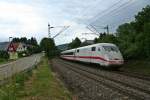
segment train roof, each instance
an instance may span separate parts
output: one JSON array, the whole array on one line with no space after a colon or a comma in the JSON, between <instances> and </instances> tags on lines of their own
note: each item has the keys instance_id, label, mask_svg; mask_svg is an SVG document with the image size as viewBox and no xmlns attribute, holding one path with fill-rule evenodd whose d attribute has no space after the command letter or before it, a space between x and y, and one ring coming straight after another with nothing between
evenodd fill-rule
<instances>
[{"instance_id":1,"label":"train roof","mask_svg":"<svg viewBox=\"0 0 150 100\"><path fill-rule=\"evenodd\" d=\"M64 53L74 51L77 49L75 48L76 49L72 49L61 52L62 53Z\"/></svg>"},{"instance_id":2,"label":"train roof","mask_svg":"<svg viewBox=\"0 0 150 100\"><path fill-rule=\"evenodd\" d=\"M77 49L82 49L91 47L96 46L111 46L109 45L113 46L117 46L115 44L111 43L96 43L98 44L94 44L82 47L72 49L61 52L62 53L64 53L74 51Z\"/></svg>"},{"instance_id":3,"label":"train roof","mask_svg":"<svg viewBox=\"0 0 150 100\"><path fill-rule=\"evenodd\" d=\"M80 49L87 48L95 46L111 46L109 45L114 46L115 46L115 44L109 43L96 43L98 44L94 44L82 47L77 48L75 49Z\"/></svg>"}]
</instances>

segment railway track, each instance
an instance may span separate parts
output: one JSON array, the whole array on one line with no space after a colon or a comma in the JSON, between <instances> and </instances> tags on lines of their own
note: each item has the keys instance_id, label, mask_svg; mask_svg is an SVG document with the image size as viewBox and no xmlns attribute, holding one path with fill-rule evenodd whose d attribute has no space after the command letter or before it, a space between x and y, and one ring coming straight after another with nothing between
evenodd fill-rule
<instances>
[{"instance_id":1,"label":"railway track","mask_svg":"<svg viewBox=\"0 0 150 100\"><path fill-rule=\"evenodd\" d=\"M125 75L126 76L135 78L143 80L150 81L150 76L149 75L145 75L134 72L125 71L121 70L116 70L118 71L114 70L111 70L112 73L116 73L121 75ZM81 63L79 64L81 65L91 67L90 65L89 64ZM100 67L94 67L95 68L98 70L100 69ZM77 64L77 62L73 62L71 63ZM93 66L95 66L94 64L92 67L93 68ZM101 68L103 71L104 69ZM107 71L109 70L104 70ZM109 71L110 73L110 70Z\"/></svg>"},{"instance_id":2,"label":"railway track","mask_svg":"<svg viewBox=\"0 0 150 100\"><path fill-rule=\"evenodd\" d=\"M82 66L88 68L92 69L93 71L93 69L99 71L100 74L102 70L103 71L104 71L108 73L112 73L117 75L118 73L118 75L127 76L127 77L141 80L142 83L144 80L144 84L150 85L150 76L146 75L144 75L137 73L133 73L125 71L120 70L122 71L118 70L117 71L115 70L107 70L103 69L98 66L94 65L93 64L91 68L91 65L83 63L78 64L77 62L70 62L76 65Z\"/></svg>"},{"instance_id":3,"label":"railway track","mask_svg":"<svg viewBox=\"0 0 150 100\"><path fill-rule=\"evenodd\" d=\"M108 87L118 91L131 97L137 100L138 98L138 100L142 100L143 98L143 100L148 99L146 100L150 99L150 91L149 89L145 89L137 86L133 84L134 85L128 84L126 83L112 78L104 76L105 75L101 75L97 73L91 71L86 68L88 67L80 67L72 63L72 64L69 62L65 62L61 60L58 60L59 64L60 62L62 66L63 65L69 69L75 72L80 74L81 75L85 76L95 81L101 83L99 84L103 84ZM118 73L121 74L123 73Z\"/></svg>"},{"instance_id":4,"label":"railway track","mask_svg":"<svg viewBox=\"0 0 150 100\"><path fill-rule=\"evenodd\" d=\"M144 75L137 73L133 72L133 73L125 71L116 71L114 72L120 74L125 75L131 77L132 77L144 80L149 81L150 81L150 76L146 75Z\"/></svg>"},{"instance_id":5,"label":"railway track","mask_svg":"<svg viewBox=\"0 0 150 100\"><path fill-rule=\"evenodd\" d=\"M71 64L73 64L77 66L84 66L82 67L90 70L94 70L98 72L95 73L98 73L105 72L105 74L108 73L112 73L114 75L121 76L119 75L124 76L132 79L136 79L137 82L137 80L141 82L142 82L142 85L144 81L144 84L147 84L149 89L150 81L150 76L143 75L136 73L127 72L123 71L114 71L106 70L102 69L102 71L99 66L97 67L96 67L92 65L92 67L88 64L89 65L85 64L82 64L84 63L79 64L75 62L71 62ZM70 65L70 62L66 62L69 63Z\"/></svg>"}]
</instances>

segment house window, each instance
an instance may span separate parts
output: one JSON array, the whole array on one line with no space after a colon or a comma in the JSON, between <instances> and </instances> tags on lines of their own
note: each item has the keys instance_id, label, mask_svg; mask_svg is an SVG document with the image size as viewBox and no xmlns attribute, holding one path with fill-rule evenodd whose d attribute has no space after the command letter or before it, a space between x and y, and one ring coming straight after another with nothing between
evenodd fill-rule
<instances>
[{"instance_id":1,"label":"house window","mask_svg":"<svg viewBox=\"0 0 150 100\"><path fill-rule=\"evenodd\" d=\"M96 47L92 47L91 50L91 51L95 51L96 49Z\"/></svg>"}]
</instances>

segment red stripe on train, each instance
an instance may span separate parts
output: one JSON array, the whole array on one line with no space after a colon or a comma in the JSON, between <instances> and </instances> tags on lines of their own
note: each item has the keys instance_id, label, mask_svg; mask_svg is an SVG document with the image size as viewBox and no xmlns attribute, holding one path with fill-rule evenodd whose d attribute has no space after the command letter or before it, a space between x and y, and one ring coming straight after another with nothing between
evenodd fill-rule
<instances>
[{"instance_id":1,"label":"red stripe on train","mask_svg":"<svg viewBox=\"0 0 150 100\"><path fill-rule=\"evenodd\" d=\"M62 57L67 57L80 58L93 59L99 59L104 61L108 61L107 60L101 57L89 56L64 56Z\"/></svg>"},{"instance_id":2,"label":"red stripe on train","mask_svg":"<svg viewBox=\"0 0 150 100\"><path fill-rule=\"evenodd\" d=\"M74 59L66 58L66 59L70 60L68 59L73 60L75 60L75 58L79 58L92 59L97 59L111 63L116 63L116 59L115 61L109 61L101 57L89 56L61 56L64 57L72 57ZM121 60L118 61L121 63L123 63L123 61Z\"/></svg>"}]
</instances>

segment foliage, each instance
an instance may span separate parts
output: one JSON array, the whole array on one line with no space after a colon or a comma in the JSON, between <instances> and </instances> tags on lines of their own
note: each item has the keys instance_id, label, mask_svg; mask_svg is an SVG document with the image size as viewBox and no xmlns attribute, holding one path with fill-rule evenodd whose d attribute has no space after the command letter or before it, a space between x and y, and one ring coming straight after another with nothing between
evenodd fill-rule
<instances>
[{"instance_id":1,"label":"foliage","mask_svg":"<svg viewBox=\"0 0 150 100\"><path fill-rule=\"evenodd\" d=\"M117 30L117 35L119 38L119 45L122 50L125 57L128 58L136 59L139 58L150 58L150 43L149 45L150 41L150 6L146 6L148 7L142 8L144 9L135 16L135 21L133 21L129 23L124 24L120 26L119 27Z\"/></svg>"},{"instance_id":2,"label":"foliage","mask_svg":"<svg viewBox=\"0 0 150 100\"><path fill-rule=\"evenodd\" d=\"M34 45L34 46L38 45L36 38L32 37L30 38L32 39L27 39L26 37L16 38L18 37L14 38L13 38L12 42L16 43L17 42L26 43L24 44Z\"/></svg>"},{"instance_id":3,"label":"foliage","mask_svg":"<svg viewBox=\"0 0 150 100\"><path fill-rule=\"evenodd\" d=\"M95 38L94 42L97 43L104 43L102 42L109 43L113 43L117 44L118 40L117 41L117 36L116 38L113 34L109 34L103 33L102 35L102 32L99 38Z\"/></svg>"},{"instance_id":4,"label":"foliage","mask_svg":"<svg viewBox=\"0 0 150 100\"><path fill-rule=\"evenodd\" d=\"M41 52L41 49L39 45L35 46L31 45L30 44L27 48L29 54L32 54Z\"/></svg>"},{"instance_id":5,"label":"foliage","mask_svg":"<svg viewBox=\"0 0 150 100\"><path fill-rule=\"evenodd\" d=\"M50 58L53 58L56 54L57 50L53 39L49 38L43 38L40 43L41 50L46 52L46 56Z\"/></svg>"},{"instance_id":6,"label":"foliage","mask_svg":"<svg viewBox=\"0 0 150 100\"><path fill-rule=\"evenodd\" d=\"M80 47L81 43L80 39L77 37L76 36L75 40L72 41L69 45L69 49L71 49L75 48Z\"/></svg>"},{"instance_id":7,"label":"foliage","mask_svg":"<svg viewBox=\"0 0 150 100\"><path fill-rule=\"evenodd\" d=\"M4 51L0 51L0 58L7 59L9 58L9 56L8 52Z\"/></svg>"},{"instance_id":8,"label":"foliage","mask_svg":"<svg viewBox=\"0 0 150 100\"><path fill-rule=\"evenodd\" d=\"M17 100L17 97L20 97L22 94L22 90L24 89L24 85L25 81L29 79L29 77L33 76L32 75L32 71L27 71L27 72L14 75L8 82L9 82L9 83L0 87L0 100Z\"/></svg>"}]
</instances>

